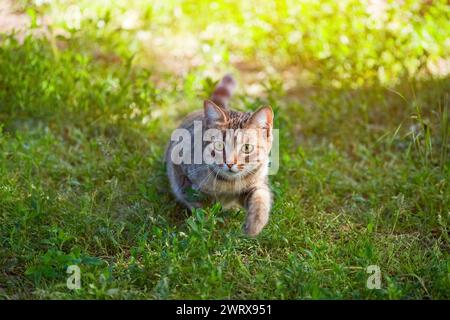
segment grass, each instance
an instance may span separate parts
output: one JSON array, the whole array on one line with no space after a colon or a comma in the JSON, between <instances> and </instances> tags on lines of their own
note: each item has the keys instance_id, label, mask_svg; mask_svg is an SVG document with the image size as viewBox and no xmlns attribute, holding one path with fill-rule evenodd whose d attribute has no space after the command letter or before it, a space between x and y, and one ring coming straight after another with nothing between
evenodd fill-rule
<instances>
[{"instance_id":1,"label":"grass","mask_svg":"<svg viewBox=\"0 0 450 320\"><path fill-rule=\"evenodd\" d=\"M64 27L70 35L29 36L22 42L7 34L0 35L0 299L146 299L450 299L449 223L450 219L449 104L449 76L434 76L418 68L416 73L401 73L394 63L360 65L369 58L351 54L324 36L316 42L307 37L305 53L298 54L298 48L286 44L282 53L273 52L276 41L256 27L240 46L221 34L217 43L203 40L211 49L198 54L204 59L200 65L191 65L182 74L165 67L156 52L128 41L138 32L113 27L124 7L101 7L94 2L95 13L111 10L103 32L96 29L96 20L82 20L81 30ZM256 240L243 235L244 211L223 211L218 204L189 214L173 201L161 157L171 132L186 113L199 108L221 73L232 66L243 84L232 103L237 109L252 110L264 103L272 104L276 117L275 127L280 128L280 171L270 179L276 199L269 224ZM202 29L207 21L189 18L194 12L186 1L183 15L166 36L167 43L193 20L190 31ZM445 16L439 3L429 8L431 19L417 14L417 21L424 19L429 23L413 25L441 38L446 36L434 29ZM165 27L174 11L170 8L153 6L155 18L141 18L147 28ZM64 1L42 6L31 5L28 14L32 17L51 16L68 7ZM66 267L75 264L81 267L82 289L73 291L66 288ZM292 70L310 61L311 65L303 76L311 82L286 88ZM370 290L366 286L368 265L379 265L382 277L381 289ZM292 20L284 29L280 20L285 12L280 8L270 21L280 35L291 32ZM305 33L315 25L313 7L306 7ZM254 67L265 75L261 80L253 68L254 58L278 71L267 72L264 66ZM431 60L442 54L446 44L441 42L426 55ZM231 14L223 16L243 29L249 22ZM321 59L316 46L329 44L331 57ZM387 47L381 49L398 55L398 62L411 51ZM331 63L342 61L350 63L345 72L330 68ZM370 48L369 40L358 39L357 48ZM233 5L218 1L220 8L233 12ZM213 64L216 48L225 59ZM255 53L258 42L267 40L266 47ZM402 8L393 9L393 16L401 20ZM374 35L395 39L394 35L374 31ZM377 76L382 68L391 82ZM422 54L418 54L416 60L430 64ZM56 32L59 22L55 19L50 29ZM346 26L346 18L331 25ZM366 19L356 10L355 21ZM316 69L321 79L310 78ZM244 17L249 8L238 8ZM258 12L261 21L270 17ZM232 64L236 57L245 63ZM327 16L326 8L316 14ZM211 68L217 77L208 77ZM321 27L332 35L335 30ZM165 16L155 14L164 9ZM146 6L137 0L135 6Z\"/></svg>"}]
</instances>

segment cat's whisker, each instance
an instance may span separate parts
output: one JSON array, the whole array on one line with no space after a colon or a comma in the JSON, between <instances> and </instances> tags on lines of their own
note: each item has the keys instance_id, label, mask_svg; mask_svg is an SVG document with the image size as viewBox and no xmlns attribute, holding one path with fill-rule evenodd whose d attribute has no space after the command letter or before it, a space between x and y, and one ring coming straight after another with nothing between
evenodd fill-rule
<instances>
[{"instance_id":1,"label":"cat's whisker","mask_svg":"<svg viewBox=\"0 0 450 320\"><path fill-rule=\"evenodd\" d=\"M201 189L205 183L206 181L207 183L208 179L214 171L210 169L209 171L210 171L208 175L202 180L198 186L198 189Z\"/></svg>"},{"instance_id":2,"label":"cat's whisker","mask_svg":"<svg viewBox=\"0 0 450 320\"><path fill-rule=\"evenodd\" d=\"M214 178L214 198L217 199L217 189L216 191L217 178L219 173L220 172L216 170L216 174Z\"/></svg>"}]
</instances>

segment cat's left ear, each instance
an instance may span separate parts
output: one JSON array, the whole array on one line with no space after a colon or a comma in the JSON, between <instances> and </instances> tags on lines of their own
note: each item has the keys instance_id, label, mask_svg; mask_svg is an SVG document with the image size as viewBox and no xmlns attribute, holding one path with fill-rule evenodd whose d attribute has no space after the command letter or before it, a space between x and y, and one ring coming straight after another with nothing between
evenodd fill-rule
<instances>
[{"instance_id":1,"label":"cat's left ear","mask_svg":"<svg viewBox=\"0 0 450 320\"><path fill-rule=\"evenodd\" d=\"M227 116L223 110L213 102L209 100L205 100L204 103L204 111L205 117L208 123L217 123L226 122L227 120Z\"/></svg>"},{"instance_id":2,"label":"cat's left ear","mask_svg":"<svg viewBox=\"0 0 450 320\"><path fill-rule=\"evenodd\" d=\"M271 107L269 106L264 106L253 113L247 123L247 127L250 128L268 129L270 130L273 126L273 119L274 115Z\"/></svg>"}]
</instances>

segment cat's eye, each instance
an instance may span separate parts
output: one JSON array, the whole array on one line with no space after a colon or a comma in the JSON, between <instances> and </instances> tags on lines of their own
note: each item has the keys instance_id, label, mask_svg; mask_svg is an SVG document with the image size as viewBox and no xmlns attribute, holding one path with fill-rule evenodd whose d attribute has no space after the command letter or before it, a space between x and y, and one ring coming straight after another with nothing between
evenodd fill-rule
<instances>
[{"instance_id":1,"label":"cat's eye","mask_svg":"<svg viewBox=\"0 0 450 320\"><path fill-rule=\"evenodd\" d=\"M216 141L215 143L214 141L214 146L215 150L220 151L222 151L224 148L224 143L220 141Z\"/></svg>"},{"instance_id":2,"label":"cat's eye","mask_svg":"<svg viewBox=\"0 0 450 320\"><path fill-rule=\"evenodd\" d=\"M244 144L241 149L243 153L247 153L247 154L252 152L254 148L253 145L249 144Z\"/></svg>"}]
</instances>

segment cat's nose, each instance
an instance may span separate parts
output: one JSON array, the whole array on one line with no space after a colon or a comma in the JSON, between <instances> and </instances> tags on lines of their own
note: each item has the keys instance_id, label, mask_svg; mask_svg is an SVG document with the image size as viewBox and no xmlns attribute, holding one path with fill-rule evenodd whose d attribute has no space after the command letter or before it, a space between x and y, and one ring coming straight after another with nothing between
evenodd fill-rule
<instances>
[{"instance_id":1,"label":"cat's nose","mask_svg":"<svg viewBox=\"0 0 450 320\"><path fill-rule=\"evenodd\" d=\"M239 171L238 166L237 168L237 164L233 163L231 164L226 164L228 168L229 171L235 173Z\"/></svg>"}]
</instances>

